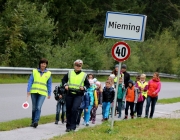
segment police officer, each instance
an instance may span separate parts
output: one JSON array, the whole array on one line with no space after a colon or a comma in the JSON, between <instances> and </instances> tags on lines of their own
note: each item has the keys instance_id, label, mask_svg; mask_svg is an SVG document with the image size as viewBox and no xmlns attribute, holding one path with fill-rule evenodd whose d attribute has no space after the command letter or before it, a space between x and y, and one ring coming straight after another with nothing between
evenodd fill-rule
<instances>
[{"instance_id":1,"label":"police officer","mask_svg":"<svg viewBox=\"0 0 180 140\"><path fill-rule=\"evenodd\" d=\"M66 115L67 121L66 128L66 132L74 131L76 128L76 120L77 112L82 100L82 96L83 96L86 89L90 86L89 82L87 78L87 74L86 73L81 71L83 63L83 61L79 59L75 61L74 62L74 70L70 70L64 77L63 76L62 83L65 87L66 93L67 91L66 100Z\"/></svg>"}]
</instances>

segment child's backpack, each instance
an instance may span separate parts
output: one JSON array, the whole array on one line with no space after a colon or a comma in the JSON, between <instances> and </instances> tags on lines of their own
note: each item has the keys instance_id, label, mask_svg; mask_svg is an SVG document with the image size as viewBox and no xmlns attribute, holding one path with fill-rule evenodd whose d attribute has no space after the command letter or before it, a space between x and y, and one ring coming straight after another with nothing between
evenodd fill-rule
<instances>
[{"instance_id":1,"label":"child's backpack","mask_svg":"<svg viewBox=\"0 0 180 140\"><path fill-rule=\"evenodd\" d=\"M59 101L60 98L59 97L61 94L62 96L61 100L65 101L65 88L62 86L55 86L55 88L53 92L54 93L54 97L56 101Z\"/></svg>"},{"instance_id":2,"label":"child's backpack","mask_svg":"<svg viewBox=\"0 0 180 140\"><path fill-rule=\"evenodd\" d=\"M79 108L81 109L85 109L85 107L90 105L90 97L88 93L85 93L83 97L82 95L82 99L81 104ZM88 100L88 101L87 102L87 100Z\"/></svg>"}]
</instances>

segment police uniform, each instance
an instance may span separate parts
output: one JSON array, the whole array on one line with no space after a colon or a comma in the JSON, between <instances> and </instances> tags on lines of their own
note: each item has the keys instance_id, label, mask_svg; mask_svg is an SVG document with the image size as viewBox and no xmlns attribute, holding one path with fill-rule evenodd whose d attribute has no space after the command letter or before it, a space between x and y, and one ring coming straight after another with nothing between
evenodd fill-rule
<instances>
[{"instance_id":1,"label":"police uniform","mask_svg":"<svg viewBox=\"0 0 180 140\"><path fill-rule=\"evenodd\" d=\"M76 120L77 112L82 100L82 96L84 95L84 91L90 86L89 82L87 78L87 74L81 71L70 70L63 78L62 80L62 84L65 86L68 86L68 90L66 92L66 119L67 117L66 131L68 132L76 129ZM84 90L83 90L80 90L80 87L84 87L84 89ZM77 61L76 59L75 63Z\"/></svg>"}]
</instances>

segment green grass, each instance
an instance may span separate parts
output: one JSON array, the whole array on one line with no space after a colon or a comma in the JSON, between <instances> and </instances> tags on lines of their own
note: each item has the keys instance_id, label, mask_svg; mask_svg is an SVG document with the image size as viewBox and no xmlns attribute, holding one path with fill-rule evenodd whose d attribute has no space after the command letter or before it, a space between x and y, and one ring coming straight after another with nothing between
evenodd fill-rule
<instances>
[{"instance_id":1,"label":"green grass","mask_svg":"<svg viewBox=\"0 0 180 140\"><path fill-rule=\"evenodd\" d=\"M160 99L156 102L163 104L167 104L180 102L180 97L175 97L175 98L161 99Z\"/></svg>"},{"instance_id":2,"label":"green grass","mask_svg":"<svg viewBox=\"0 0 180 140\"><path fill-rule=\"evenodd\" d=\"M0 131L7 131L19 128L29 127L31 123L31 118L22 118L24 119L20 119L4 122L0 122ZM43 124L50 123L55 121L55 114L53 115L41 116L39 123L39 124Z\"/></svg>"},{"instance_id":3,"label":"green grass","mask_svg":"<svg viewBox=\"0 0 180 140\"><path fill-rule=\"evenodd\" d=\"M67 134L61 136L57 136L49 140L179 140L180 138L180 132L179 134L180 126L180 119L133 119L135 120L119 121L115 121L114 126L114 130L110 131L109 132L110 124L105 122L101 125L96 126L83 129L80 130L76 132L71 132Z\"/></svg>"},{"instance_id":4,"label":"green grass","mask_svg":"<svg viewBox=\"0 0 180 140\"><path fill-rule=\"evenodd\" d=\"M0 84L15 83L27 83L29 78L29 75L9 75L5 74L7 75L0 74ZM63 78L63 75L52 75L52 79L53 83L60 83L62 78ZM161 78L161 81L164 82L180 82L180 80L176 79L165 78ZM106 80L108 76L96 76L97 79L102 82L106 81ZM131 77L132 80L135 80L135 77ZM147 82L150 78L152 77L147 77Z\"/></svg>"}]
</instances>

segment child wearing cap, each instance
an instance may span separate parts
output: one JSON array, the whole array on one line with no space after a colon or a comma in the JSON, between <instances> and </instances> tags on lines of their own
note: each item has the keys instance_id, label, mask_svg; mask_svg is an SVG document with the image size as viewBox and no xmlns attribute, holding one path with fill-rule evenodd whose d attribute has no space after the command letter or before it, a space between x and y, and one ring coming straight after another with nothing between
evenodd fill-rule
<instances>
[{"instance_id":1,"label":"child wearing cap","mask_svg":"<svg viewBox=\"0 0 180 140\"><path fill-rule=\"evenodd\" d=\"M94 83L94 80L93 79L89 79L90 86L87 90L88 95L89 93L90 99L90 105L88 107L88 111L85 110L84 113L84 123L83 124L87 126L89 126L90 116L90 112L93 106L97 107L98 106L97 95L95 94L94 93L96 87Z\"/></svg>"},{"instance_id":2,"label":"child wearing cap","mask_svg":"<svg viewBox=\"0 0 180 140\"><path fill-rule=\"evenodd\" d=\"M134 117L134 104L135 104L137 103L138 95L137 89L134 85L132 80L129 80L128 83L128 87L127 87L125 96L124 96L123 100L124 102L126 98L126 103L125 114L125 118L123 119L128 119L128 111L130 106L130 113L132 120Z\"/></svg>"},{"instance_id":3,"label":"child wearing cap","mask_svg":"<svg viewBox=\"0 0 180 140\"><path fill-rule=\"evenodd\" d=\"M96 87L96 88L94 92L95 96L96 97L97 97L98 104L102 104L102 91L103 91L101 87L101 84L98 80L96 83L95 81ZM91 114L90 121L92 121L92 124L95 124L96 118L96 113L98 106L94 105L92 109L91 110Z\"/></svg>"}]
</instances>

